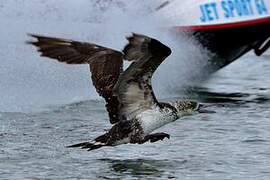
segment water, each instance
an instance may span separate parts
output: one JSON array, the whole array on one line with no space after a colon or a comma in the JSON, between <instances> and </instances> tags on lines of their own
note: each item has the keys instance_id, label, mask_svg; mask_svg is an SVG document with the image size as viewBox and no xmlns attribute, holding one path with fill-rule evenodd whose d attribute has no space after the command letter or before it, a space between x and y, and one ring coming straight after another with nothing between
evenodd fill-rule
<instances>
[{"instance_id":1,"label":"water","mask_svg":"<svg viewBox=\"0 0 270 180\"><path fill-rule=\"evenodd\" d=\"M270 70L269 55L258 58L251 54L247 55L226 68L212 75L210 79L197 87L183 92L180 87L185 79L188 83L189 75L198 73L199 67L204 59L204 51L196 48L192 43L183 38L178 41L181 48L174 49L177 53L163 64L154 77L154 89L159 98L180 99L194 99L208 104L208 109L216 113L200 114L183 118L162 128L157 131L171 133L171 139L152 144L136 145L124 145L116 147L104 148L97 151L88 152L80 149L68 149L64 146L95 138L110 127L103 100L98 99L94 89L89 82L89 70L87 66L69 66L39 58L34 48L23 45L27 39L26 32L45 34L95 42L121 49L124 43L123 35L129 27L120 25L120 30L111 29L111 34L103 33L100 22L108 22L107 27L111 28L127 22L125 18L118 18L122 11L129 8L120 0L113 11L93 13L91 1L81 0L74 2L70 0L48 1L41 0L33 2L21 0L0 1L1 38L0 49L1 60L0 74L0 179L111 179L190 179L270 179L269 131ZM144 31L158 35L150 27L144 27ZM146 6L144 10L140 10L141 15L147 12L151 6ZM169 39L159 36L172 45L176 43ZM138 6L131 14L137 11L142 7ZM191 68L189 64L198 64ZM166 24L159 20L161 25Z\"/></svg>"},{"instance_id":2,"label":"water","mask_svg":"<svg viewBox=\"0 0 270 180\"><path fill-rule=\"evenodd\" d=\"M207 82L187 93L185 97L199 100L208 104L208 109L216 112L209 114L200 114L183 118L160 129L159 132L167 132L171 134L171 139L152 144L136 145L123 145L116 147L110 147L90 152L78 149L68 149L64 146L94 138L109 128L108 118L102 101L89 100L60 106L47 106L45 111L28 113L2 112L0 116L1 122L0 137L0 179L97 179L108 179L112 178L127 179L136 179L140 178L149 179L258 179L270 179L270 155L269 151L270 141L270 116L269 112L270 88L270 69L269 56L258 58L252 55L248 55L213 75ZM184 98L179 93L179 98Z\"/></svg>"}]
</instances>

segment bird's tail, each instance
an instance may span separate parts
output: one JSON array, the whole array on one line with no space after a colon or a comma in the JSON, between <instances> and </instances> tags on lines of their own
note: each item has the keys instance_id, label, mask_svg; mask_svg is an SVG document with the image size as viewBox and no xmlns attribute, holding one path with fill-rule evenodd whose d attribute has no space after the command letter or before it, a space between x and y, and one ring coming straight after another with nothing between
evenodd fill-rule
<instances>
[{"instance_id":1,"label":"bird's tail","mask_svg":"<svg viewBox=\"0 0 270 180\"><path fill-rule=\"evenodd\" d=\"M101 148L102 147L107 145L104 143L98 142L92 141L94 142L88 141L86 142L84 142L68 146L66 147L69 148L74 148L79 147L83 149L88 149L88 151L90 151Z\"/></svg>"},{"instance_id":2,"label":"bird's tail","mask_svg":"<svg viewBox=\"0 0 270 180\"><path fill-rule=\"evenodd\" d=\"M66 147L69 148L76 148L78 147L82 149L88 149L88 151L92 151L93 150L98 149L105 146L109 146L108 142L107 144L108 138L107 132L106 134L102 135L98 137L93 141L88 141L72 145Z\"/></svg>"}]
</instances>

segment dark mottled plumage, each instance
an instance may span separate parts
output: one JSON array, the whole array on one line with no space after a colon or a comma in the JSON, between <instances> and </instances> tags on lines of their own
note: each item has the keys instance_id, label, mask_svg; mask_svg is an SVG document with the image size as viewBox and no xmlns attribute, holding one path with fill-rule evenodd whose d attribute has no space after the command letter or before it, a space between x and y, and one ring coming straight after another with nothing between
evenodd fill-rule
<instances>
[{"instance_id":1,"label":"dark mottled plumage","mask_svg":"<svg viewBox=\"0 0 270 180\"><path fill-rule=\"evenodd\" d=\"M172 103L159 103L156 98L152 89L151 80L153 74L160 64L171 54L171 50L167 46L156 40L143 35L135 34L127 38L128 43L122 52L114 50L91 43L84 43L70 40L33 35L30 35L38 41L27 42L37 47L42 56L52 58L70 64L89 64L93 83L97 91L106 101L106 107L109 114L110 121L113 125L111 129L106 133L98 137L93 141L76 144L69 147L78 147L87 148L91 150L99 148L103 146L109 146L127 143L137 143L141 144L147 141L154 142L164 139L165 137L169 138L168 134L164 133L148 134L155 129L175 120L180 117L178 114L190 110L196 110L197 106L189 106L192 104L184 105L189 102ZM123 73L123 59L127 60L133 62Z\"/></svg>"}]
</instances>

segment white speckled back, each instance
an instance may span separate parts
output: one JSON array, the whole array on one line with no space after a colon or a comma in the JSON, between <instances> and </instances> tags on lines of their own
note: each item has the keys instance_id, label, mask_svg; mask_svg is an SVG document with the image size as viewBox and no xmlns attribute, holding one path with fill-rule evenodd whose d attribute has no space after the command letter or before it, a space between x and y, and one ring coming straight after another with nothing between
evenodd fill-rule
<instances>
[{"instance_id":1,"label":"white speckled back","mask_svg":"<svg viewBox=\"0 0 270 180\"><path fill-rule=\"evenodd\" d=\"M144 111L139 115L137 117L140 122L143 129L145 135L147 135L153 131L167 124L176 120L177 119L174 113L171 109L162 110L158 107L156 107L156 108Z\"/></svg>"}]
</instances>

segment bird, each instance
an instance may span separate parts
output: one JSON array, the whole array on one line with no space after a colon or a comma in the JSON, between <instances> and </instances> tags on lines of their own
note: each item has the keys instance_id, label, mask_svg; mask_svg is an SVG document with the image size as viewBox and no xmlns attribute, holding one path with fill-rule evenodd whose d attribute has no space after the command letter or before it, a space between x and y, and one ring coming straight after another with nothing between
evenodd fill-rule
<instances>
[{"instance_id":1,"label":"bird","mask_svg":"<svg viewBox=\"0 0 270 180\"><path fill-rule=\"evenodd\" d=\"M165 125L175 121L181 117L195 113L199 111L201 103L194 101L187 101L161 102L157 100L153 90L151 80L154 73L160 65L172 52L170 48L158 40L142 34L133 33L125 38L129 41L122 51L116 50L98 45L94 43L82 42L65 39L43 36L35 34L28 34L33 39L27 43L35 46L42 57L50 58L68 64L88 64L90 68L92 82L98 94L105 99L107 109L110 122L113 126L103 134L92 140L68 146L70 148L80 147L89 151L108 146L115 146L128 143L135 144L143 144L147 142L153 143L162 140L166 138L170 139L170 134L162 132L154 133L152 132ZM128 68L124 70L123 65L124 60L129 61L130 64Z\"/></svg>"}]
</instances>

